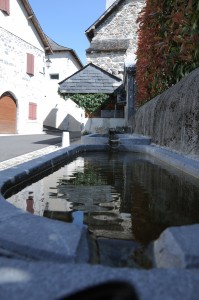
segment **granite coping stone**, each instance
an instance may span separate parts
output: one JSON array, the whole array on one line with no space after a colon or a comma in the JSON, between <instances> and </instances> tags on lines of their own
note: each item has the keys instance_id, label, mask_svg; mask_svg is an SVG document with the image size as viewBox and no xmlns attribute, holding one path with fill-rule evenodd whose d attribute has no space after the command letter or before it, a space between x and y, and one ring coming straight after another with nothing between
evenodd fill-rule
<instances>
[{"instance_id":1,"label":"granite coping stone","mask_svg":"<svg viewBox=\"0 0 199 300\"><path fill-rule=\"evenodd\" d=\"M38 299L45 300L53 300L76 293L89 287L109 282L126 282L132 285L135 289L140 300L189 300L198 300L199 290L199 270L194 269L190 270L177 270L173 269L169 270L158 269L146 270L139 270L127 268L114 268L97 265L66 263L58 263L35 261L24 261L16 259L8 259L0 257L0 298L12 300L18 299L23 300L34 300Z\"/></svg>"},{"instance_id":2,"label":"granite coping stone","mask_svg":"<svg viewBox=\"0 0 199 300\"><path fill-rule=\"evenodd\" d=\"M66 224L63 222L52 220L38 216L34 216L28 213L21 213L10 218L4 219L4 221L0 223L0 248L5 249L18 255L22 256L26 259L49 261L62 262L75 262L80 261L89 262L89 250L85 228L81 228L74 224Z\"/></svg>"},{"instance_id":3,"label":"granite coping stone","mask_svg":"<svg viewBox=\"0 0 199 300\"><path fill-rule=\"evenodd\" d=\"M154 258L155 266L158 268L199 268L199 241L196 237L198 236L199 228L199 224L195 224L190 226L186 226L172 227L165 230L160 236L153 244Z\"/></svg>"}]
</instances>

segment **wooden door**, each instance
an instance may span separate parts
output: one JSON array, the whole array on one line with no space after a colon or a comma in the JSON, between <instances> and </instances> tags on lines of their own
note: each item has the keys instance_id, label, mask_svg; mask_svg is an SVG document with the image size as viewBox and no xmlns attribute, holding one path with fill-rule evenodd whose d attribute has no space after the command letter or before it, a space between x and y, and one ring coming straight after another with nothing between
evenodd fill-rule
<instances>
[{"instance_id":1,"label":"wooden door","mask_svg":"<svg viewBox=\"0 0 199 300\"><path fill-rule=\"evenodd\" d=\"M15 134L16 132L16 115L17 109L15 101L10 97L8 96L3 96L0 100L0 134L5 133L11 134Z\"/></svg>"}]
</instances>

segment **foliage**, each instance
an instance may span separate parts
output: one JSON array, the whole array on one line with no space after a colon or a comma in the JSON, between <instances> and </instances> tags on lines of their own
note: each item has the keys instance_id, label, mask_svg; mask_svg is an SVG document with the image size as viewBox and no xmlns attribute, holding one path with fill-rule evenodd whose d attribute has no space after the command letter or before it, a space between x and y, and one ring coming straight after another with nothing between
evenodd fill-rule
<instances>
[{"instance_id":1,"label":"foliage","mask_svg":"<svg viewBox=\"0 0 199 300\"><path fill-rule=\"evenodd\" d=\"M146 4L141 13L137 21L139 22L137 60L137 72L136 76L137 88L137 102L141 104L149 100L162 92L174 84L191 71L199 66L199 4L198 0L146 0Z\"/></svg>"},{"instance_id":2,"label":"foliage","mask_svg":"<svg viewBox=\"0 0 199 300\"><path fill-rule=\"evenodd\" d=\"M65 95L65 98L69 98L75 102L78 106L84 109L89 116L91 116L96 113L107 100L109 97L109 95L100 93L96 93L98 94L69 94Z\"/></svg>"},{"instance_id":3,"label":"foliage","mask_svg":"<svg viewBox=\"0 0 199 300\"><path fill-rule=\"evenodd\" d=\"M106 184L106 181L100 172L95 168L97 167L89 164L87 164L85 171L86 172L78 172L74 173L72 178L66 181L67 180L60 180L60 182L62 186L62 188L65 184L66 186L71 184L74 185L89 186L102 185Z\"/></svg>"},{"instance_id":4,"label":"foliage","mask_svg":"<svg viewBox=\"0 0 199 300\"><path fill-rule=\"evenodd\" d=\"M90 132L86 130L82 132L83 137L84 135L88 135L92 133Z\"/></svg>"}]
</instances>

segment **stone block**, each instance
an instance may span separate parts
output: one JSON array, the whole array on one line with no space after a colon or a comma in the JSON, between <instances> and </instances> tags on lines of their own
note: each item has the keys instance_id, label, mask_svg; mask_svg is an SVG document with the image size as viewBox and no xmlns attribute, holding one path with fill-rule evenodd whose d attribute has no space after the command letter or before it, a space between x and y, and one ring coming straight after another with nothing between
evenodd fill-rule
<instances>
[{"instance_id":1,"label":"stone block","mask_svg":"<svg viewBox=\"0 0 199 300\"><path fill-rule=\"evenodd\" d=\"M2 248L21 256L31 259L38 260L60 262L74 262L84 260L86 263L89 259L89 252L86 235L85 234L85 229L73 224L64 223L59 221L47 219L42 217L32 215L28 213L23 213L23 214L15 216L6 220L0 224L0 245Z\"/></svg>"},{"instance_id":2,"label":"stone block","mask_svg":"<svg viewBox=\"0 0 199 300\"><path fill-rule=\"evenodd\" d=\"M50 300L59 299L65 296L71 295L90 287L94 287L104 283L113 282L124 282L133 286L138 296L138 300L146 300L150 299L157 300L198 300L199 290L199 270L153 270L147 271L128 268L117 268L105 267L97 265L93 266L88 264L70 264L32 261L12 260L0 257L0 298L12 300L18 299L23 300L31 300L35 299Z\"/></svg>"},{"instance_id":3,"label":"stone block","mask_svg":"<svg viewBox=\"0 0 199 300\"><path fill-rule=\"evenodd\" d=\"M168 228L160 235L159 239L154 242L153 247L154 259L154 263L157 268L199 268L199 240L197 239L199 228L199 224L195 224L195 225L175 227Z\"/></svg>"}]
</instances>

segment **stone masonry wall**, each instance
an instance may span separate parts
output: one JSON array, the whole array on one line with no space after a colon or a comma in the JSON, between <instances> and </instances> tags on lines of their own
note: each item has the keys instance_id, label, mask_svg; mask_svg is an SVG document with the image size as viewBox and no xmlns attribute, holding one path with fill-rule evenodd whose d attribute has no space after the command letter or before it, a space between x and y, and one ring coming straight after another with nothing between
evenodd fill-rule
<instances>
[{"instance_id":1,"label":"stone masonry wall","mask_svg":"<svg viewBox=\"0 0 199 300\"><path fill-rule=\"evenodd\" d=\"M44 59L44 52L4 29L0 27L0 33L1 37L0 42L0 96L7 91L14 95L17 105L17 133L38 133L42 132L43 126L42 105L45 101L43 89L46 80L43 73ZM27 53L32 53L35 58L35 76L30 76L26 73ZM33 102L37 104L37 120L28 120L29 102Z\"/></svg>"},{"instance_id":2,"label":"stone masonry wall","mask_svg":"<svg viewBox=\"0 0 199 300\"><path fill-rule=\"evenodd\" d=\"M151 137L154 143L163 146L169 147L182 153L188 155L199 156L199 84L198 86L199 78L199 68L197 68L172 87L150 101L144 105L136 112L134 122L134 132L140 134Z\"/></svg>"},{"instance_id":3,"label":"stone masonry wall","mask_svg":"<svg viewBox=\"0 0 199 300\"><path fill-rule=\"evenodd\" d=\"M91 62L111 73L118 76L118 71L123 71L124 66L124 62L126 55L130 55L134 54L137 48L137 33L138 25L136 22L138 14L145 4L145 0L126 0L117 8L115 10L103 23L96 28L95 35L92 41L93 42L104 40L114 40L125 39L129 40L129 46L127 51L106 51L104 50L100 52L87 53L87 63Z\"/></svg>"}]
</instances>

